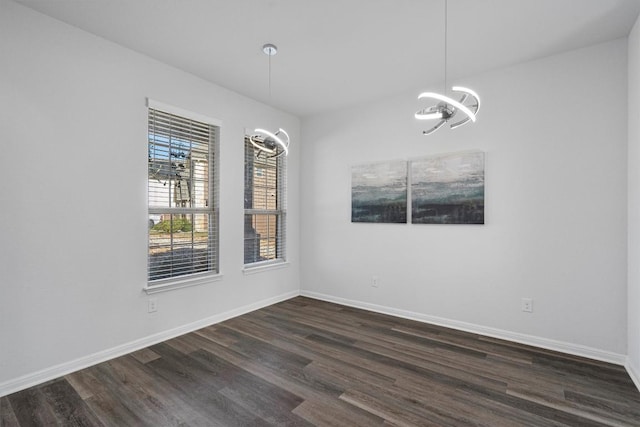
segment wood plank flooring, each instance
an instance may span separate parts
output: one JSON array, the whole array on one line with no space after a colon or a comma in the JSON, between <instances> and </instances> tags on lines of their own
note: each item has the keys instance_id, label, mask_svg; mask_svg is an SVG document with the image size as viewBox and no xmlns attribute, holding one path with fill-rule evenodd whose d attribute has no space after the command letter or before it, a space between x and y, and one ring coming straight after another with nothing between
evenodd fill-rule
<instances>
[{"instance_id":1,"label":"wood plank flooring","mask_svg":"<svg viewBox=\"0 0 640 427\"><path fill-rule=\"evenodd\" d=\"M640 426L640 394L622 367L310 299L298 297L83 370L0 399L0 427L51 426L401 426Z\"/></svg>"}]
</instances>

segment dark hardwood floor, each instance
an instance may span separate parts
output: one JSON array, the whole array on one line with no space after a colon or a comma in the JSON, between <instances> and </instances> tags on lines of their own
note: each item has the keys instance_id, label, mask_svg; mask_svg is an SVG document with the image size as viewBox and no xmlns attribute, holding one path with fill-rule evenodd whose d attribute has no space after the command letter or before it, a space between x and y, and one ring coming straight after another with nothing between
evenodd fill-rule
<instances>
[{"instance_id":1,"label":"dark hardwood floor","mask_svg":"<svg viewBox=\"0 0 640 427\"><path fill-rule=\"evenodd\" d=\"M373 426L640 426L640 394L622 367L319 301L298 297L124 356L0 399L0 426L262 426L266 425Z\"/></svg>"}]
</instances>

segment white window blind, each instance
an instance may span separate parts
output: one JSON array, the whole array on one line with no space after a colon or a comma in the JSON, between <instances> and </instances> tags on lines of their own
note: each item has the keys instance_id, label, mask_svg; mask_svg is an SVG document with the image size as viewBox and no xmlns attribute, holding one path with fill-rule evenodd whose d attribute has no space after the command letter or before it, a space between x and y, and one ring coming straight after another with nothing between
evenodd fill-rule
<instances>
[{"instance_id":1,"label":"white window blind","mask_svg":"<svg viewBox=\"0 0 640 427\"><path fill-rule=\"evenodd\" d=\"M218 126L149 107L148 122L148 202L149 224L148 267L148 287L163 284L169 279L196 274L218 273L218 244L217 165Z\"/></svg>"},{"instance_id":2,"label":"white window blind","mask_svg":"<svg viewBox=\"0 0 640 427\"><path fill-rule=\"evenodd\" d=\"M264 151L256 149L246 137L245 140L245 183L244 196L245 200L244 221L244 262L246 267L259 263L282 262L286 261L286 156L275 158L266 156Z\"/></svg>"}]
</instances>

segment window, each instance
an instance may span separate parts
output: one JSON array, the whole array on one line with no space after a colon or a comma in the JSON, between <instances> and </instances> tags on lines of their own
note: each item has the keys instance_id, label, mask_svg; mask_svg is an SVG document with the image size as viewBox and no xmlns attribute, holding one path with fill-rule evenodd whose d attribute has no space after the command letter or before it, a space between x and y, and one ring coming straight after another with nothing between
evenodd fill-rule
<instances>
[{"instance_id":1,"label":"window","mask_svg":"<svg viewBox=\"0 0 640 427\"><path fill-rule=\"evenodd\" d=\"M254 266L286 260L285 241L286 217L286 156L281 156L277 158L268 157L265 152L257 149L253 146L247 137L245 141L245 178L244 197L245 201L244 220L244 260L245 266Z\"/></svg>"},{"instance_id":2,"label":"window","mask_svg":"<svg viewBox=\"0 0 640 427\"><path fill-rule=\"evenodd\" d=\"M148 288L176 282L176 278L193 278L189 275L219 273L218 260L217 152L219 127L205 117L198 120L175 113L166 111L150 101L148 117L148 211L149 215L148 248Z\"/></svg>"}]
</instances>

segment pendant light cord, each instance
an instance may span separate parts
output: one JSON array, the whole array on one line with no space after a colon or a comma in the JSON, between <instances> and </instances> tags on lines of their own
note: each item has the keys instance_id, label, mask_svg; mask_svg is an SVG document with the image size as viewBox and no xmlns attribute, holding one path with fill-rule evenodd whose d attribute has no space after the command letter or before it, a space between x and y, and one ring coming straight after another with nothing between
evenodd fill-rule
<instances>
[{"instance_id":1,"label":"pendant light cord","mask_svg":"<svg viewBox=\"0 0 640 427\"><path fill-rule=\"evenodd\" d=\"M268 62L268 66L269 84L269 102L271 103L272 94L271 83L271 54L269 54Z\"/></svg>"},{"instance_id":2,"label":"pendant light cord","mask_svg":"<svg viewBox=\"0 0 640 427\"><path fill-rule=\"evenodd\" d=\"M445 20L444 25L445 29L444 48L444 91L445 97L448 89L447 82L447 52L448 48L447 44L448 40L448 33L447 10L448 0L445 0L445 5L444 10Z\"/></svg>"}]
</instances>

